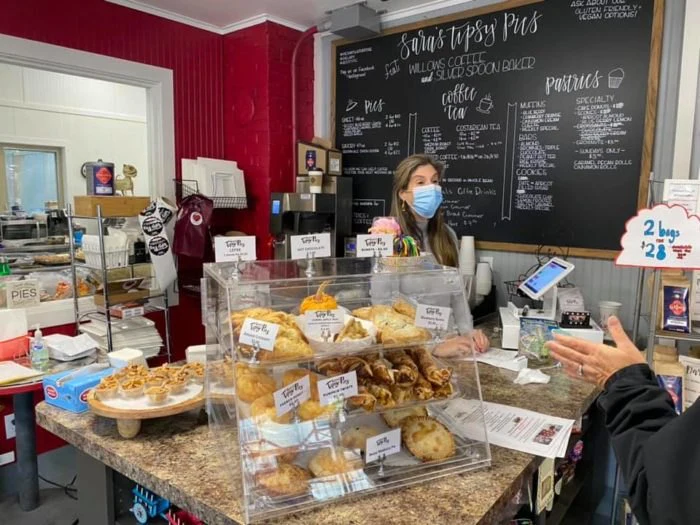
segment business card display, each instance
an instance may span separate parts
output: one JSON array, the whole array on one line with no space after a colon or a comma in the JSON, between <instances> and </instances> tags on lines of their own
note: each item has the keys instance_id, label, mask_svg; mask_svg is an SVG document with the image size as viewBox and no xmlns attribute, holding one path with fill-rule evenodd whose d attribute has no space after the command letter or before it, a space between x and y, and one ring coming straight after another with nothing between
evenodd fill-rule
<instances>
[{"instance_id":1,"label":"business card display","mask_svg":"<svg viewBox=\"0 0 700 525\"><path fill-rule=\"evenodd\" d=\"M302 403L310 398L310 385L309 374L292 383L278 390L273 393L274 400L277 417L280 417L297 407Z\"/></svg>"},{"instance_id":2,"label":"business card display","mask_svg":"<svg viewBox=\"0 0 700 525\"><path fill-rule=\"evenodd\" d=\"M441 307L422 304L418 304L416 310L416 315L415 322L416 326L432 330L437 330L444 331L448 329L449 321L452 309L448 307Z\"/></svg>"},{"instance_id":3,"label":"business card display","mask_svg":"<svg viewBox=\"0 0 700 525\"><path fill-rule=\"evenodd\" d=\"M397 428L387 432L371 437L366 440L366 447L365 460L366 464L379 460L400 452L401 448L401 429Z\"/></svg>"},{"instance_id":4,"label":"business card display","mask_svg":"<svg viewBox=\"0 0 700 525\"><path fill-rule=\"evenodd\" d=\"M318 389L320 404L325 406L338 401L358 394L358 385L356 371L352 371L345 374L336 376L323 380L318 381L317 385Z\"/></svg>"},{"instance_id":5,"label":"business card display","mask_svg":"<svg viewBox=\"0 0 700 525\"><path fill-rule=\"evenodd\" d=\"M279 329L279 325L272 323L261 321L251 318L246 318L243 324L238 343L255 347L256 346L263 350L273 351L275 342Z\"/></svg>"}]
</instances>

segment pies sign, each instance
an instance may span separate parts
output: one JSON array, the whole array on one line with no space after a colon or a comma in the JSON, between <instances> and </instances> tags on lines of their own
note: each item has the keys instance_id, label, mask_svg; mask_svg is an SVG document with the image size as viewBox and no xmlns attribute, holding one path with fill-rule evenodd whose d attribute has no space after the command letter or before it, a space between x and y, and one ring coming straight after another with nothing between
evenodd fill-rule
<instances>
[{"instance_id":1,"label":"pies sign","mask_svg":"<svg viewBox=\"0 0 700 525\"><path fill-rule=\"evenodd\" d=\"M296 260L310 258L331 257L331 238L330 233L318 233L320 234L298 235L290 236L291 255L291 259Z\"/></svg>"},{"instance_id":2,"label":"pies sign","mask_svg":"<svg viewBox=\"0 0 700 525\"><path fill-rule=\"evenodd\" d=\"M277 417L281 417L288 412L296 408L303 402L310 398L310 383L309 374L293 383L274 392L273 395Z\"/></svg>"},{"instance_id":3,"label":"pies sign","mask_svg":"<svg viewBox=\"0 0 700 525\"><path fill-rule=\"evenodd\" d=\"M621 266L652 268L667 268L700 269L700 218L696 215L689 215L686 209L679 205L669 206L665 204L660 204L650 209L645 207L626 223L626 230L621 239L622 250L616 260L616 265Z\"/></svg>"},{"instance_id":4,"label":"pies sign","mask_svg":"<svg viewBox=\"0 0 700 525\"><path fill-rule=\"evenodd\" d=\"M397 428L386 432L366 439L366 447L365 460L366 464L385 458L390 455L400 452L401 448L401 428Z\"/></svg>"},{"instance_id":5,"label":"pies sign","mask_svg":"<svg viewBox=\"0 0 700 525\"><path fill-rule=\"evenodd\" d=\"M394 236L390 234L375 235L366 234L357 235L356 246L356 257L393 256L393 244Z\"/></svg>"},{"instance_id":6,"label":"pies sign","mask_svg":"<svg viewBox=\"0 0 700 525\"><path fill-rule=\"evenodd\" d=\"M417 304L415 322L416 326L432 330L445 331L448 329L449 321L452 309L448 307L443 307L421 304Z\"/></svg>"},{"instance_id":7,"label":"pies sign","mask_svg":"<svg viewBox=\"0 0 700 525\"><path fill-rule=\"evenodd\" d=\"M358 394L358 388L357 375L354 370L345 374L336 376L323 380L318 381L317 385L320 403L323 407L339 400L343 400L348 397L354 396Z\"/></svg>"},{"instance_id":8,"label":"pies sign","mask_svg":"<svg viewBox=\"0 0 700 525\"><path fill-rule=\"evenodd\" d=\"M306 332L312 335L322 335L324 330L327 329L332 337L343 329L345 322L345 314L343 310L339 309L332 310L313 310L305 313L305 324Z\"/></svg>"},{"instance_id":9,"label":"pies sign","mask_svg":"<svg viewBox=\"0 0 700 525\"><path fill-rule=\"evenodd\" d=\"M274 323L261 321L251 318L246 318L243 325L239 338L239 343L253 347L258 346L261 350L273 351L276 338L280 327Z\"/></svg>"}]
</instances>

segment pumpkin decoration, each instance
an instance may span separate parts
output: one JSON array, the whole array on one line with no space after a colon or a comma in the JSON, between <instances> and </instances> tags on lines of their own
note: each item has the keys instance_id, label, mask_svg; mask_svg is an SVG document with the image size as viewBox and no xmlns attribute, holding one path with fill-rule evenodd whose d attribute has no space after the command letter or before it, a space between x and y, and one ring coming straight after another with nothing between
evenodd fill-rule
<instances>
[{"instance_id":1,"label":"pumpkin decoration","mask_svg":"<svg viewBox=\"0 0 700 525\"><path fill-rule=\"evenodd\" d=\"M319 311L336 309L338 306L336 299L332 296L324 292L330 281L324 281L319 287L316 293L307 297L301 302L300 309L300 313L303 314L309 311Z\"/></svg>"}]
</instances>

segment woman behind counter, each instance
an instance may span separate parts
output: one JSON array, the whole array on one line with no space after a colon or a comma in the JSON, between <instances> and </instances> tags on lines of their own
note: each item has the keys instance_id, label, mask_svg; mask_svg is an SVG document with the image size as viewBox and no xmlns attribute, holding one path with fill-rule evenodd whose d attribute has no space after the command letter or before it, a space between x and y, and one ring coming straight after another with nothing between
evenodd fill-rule
<instances>
[{"instance_id":1,"label":"woman behind counter","mask_svg":"<svg viewBox=\"0 0 700 525\"><path fill-rule=\"evenodd\" d=\"M405 158L397 167L394 173L391 213L398 221L402 232L415 238L424 253L431 253L441 265L453 267L458 267L458 240L454 231L446 224L441 207L443 198L440 183L444 170L443 165L425 155L416 154ZM489 340L481 330L472 330L469 334L451 338L436 349L436 355L451 356L469 352L472 348L479 352L483 352L489 348Z\"/></svg>"}]
</instances>

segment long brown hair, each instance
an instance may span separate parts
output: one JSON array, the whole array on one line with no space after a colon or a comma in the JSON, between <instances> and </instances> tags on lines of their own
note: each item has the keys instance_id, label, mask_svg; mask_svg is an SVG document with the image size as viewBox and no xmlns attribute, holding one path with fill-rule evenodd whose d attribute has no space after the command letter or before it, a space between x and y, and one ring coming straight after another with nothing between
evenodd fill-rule
<instances>
[{"instance_id":1,"label":"long brown hair","mask_svg":"<svg viewBox=\"0 0 700 525\"><path fill-rule=\"evenodd\" d=\"M423 247L428 243L431 251L439 263L446 266L456 267L458 263L458 253L452 237L444 220L442 207L435 214L428 222L428 240L423 239L420 230L417 225L415 217L407 205L403 204L400 193L407 190L413 173L421 166L430 165L436 170L441 180L445 166L426 155L416 154L403 159L394 172L391 213L398 221L403 233L415 237Z\"/></svg>"}]
</instances>

